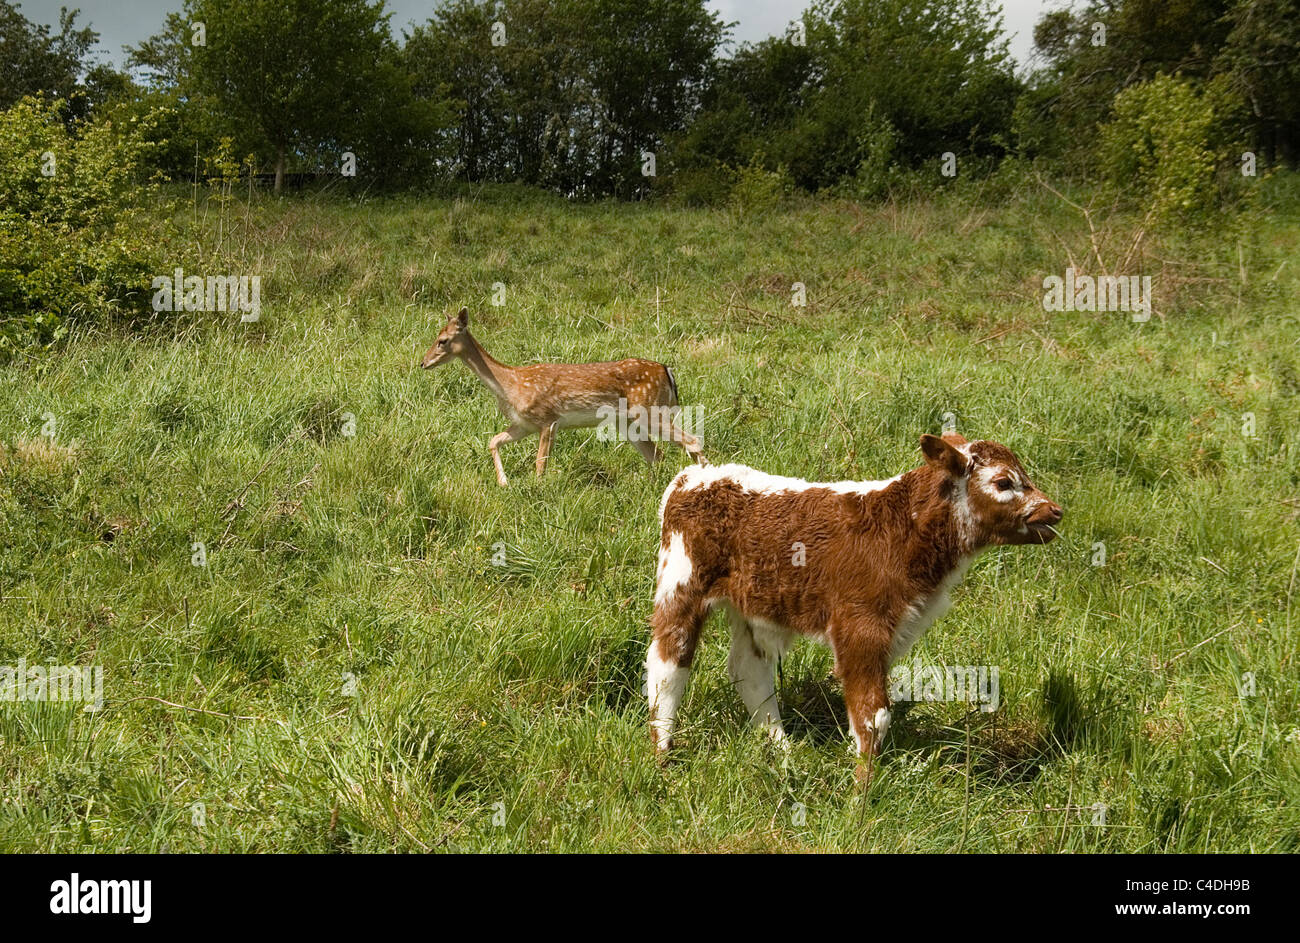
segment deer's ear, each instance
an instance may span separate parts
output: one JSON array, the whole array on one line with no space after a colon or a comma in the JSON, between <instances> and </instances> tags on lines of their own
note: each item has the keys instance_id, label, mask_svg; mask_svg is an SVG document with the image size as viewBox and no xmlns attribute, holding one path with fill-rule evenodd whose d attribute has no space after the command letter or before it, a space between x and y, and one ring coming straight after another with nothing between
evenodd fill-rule
<instances>
[{"instance_id":1,"label":"deer's ear","mask_svg":"<svg viewBox=\"0 0 1300 943\"><path fill-rule=\"evenodd\" d=\"M971 460L947 439L928 434L923 434L920 441L922 451L929 464L944 471L953 478L964 476L970 469Z\"/></svg>"},{"instance_id":2,"label":"deer's ear","mask_svg":"<svg viewBox=\"0 0 1300 943\"><path fill-rule=\"evenodd\" d=\"M468 323L468 312L467 307L462 307L456 318L457 325L462 329L466 327Z\"/></svg>"}]
</instances>

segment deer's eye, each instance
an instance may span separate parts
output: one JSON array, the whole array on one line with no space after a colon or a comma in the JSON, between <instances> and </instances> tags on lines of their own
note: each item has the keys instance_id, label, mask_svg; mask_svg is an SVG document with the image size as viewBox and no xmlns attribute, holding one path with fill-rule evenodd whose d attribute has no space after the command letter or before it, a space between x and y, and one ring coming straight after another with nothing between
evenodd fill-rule
<instances>
[{"instance_id":1,"label":"deer's eye","mask_svg":"<svg viewBox=\"0 0 1300 943\"><path fill-rule=\"evenodd\" d=\"M994 481L994 485L998 490L1003 492L1011 490L1013 487L1012 481L1008 478L999 478Z\"/></svg>"}]
</instances>

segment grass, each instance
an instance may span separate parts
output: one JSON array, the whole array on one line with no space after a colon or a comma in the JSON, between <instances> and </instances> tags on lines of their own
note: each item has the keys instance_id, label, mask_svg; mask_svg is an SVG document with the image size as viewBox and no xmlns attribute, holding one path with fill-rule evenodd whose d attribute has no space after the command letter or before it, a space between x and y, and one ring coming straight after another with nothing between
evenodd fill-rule
<instances>
[{"instance_id":1,"label":"grass","mask_svg":"<svg viewBox=\"0 0 1300 943\"><path fill-rule=\"evenodd\" d=\"M648 205L576 205L510 188L363 201L309 197L176 213L177 265L263 275L261 321L189 313L143 333L85 332L59 350L10 363L0 376L0 663L103 665L105 706L96 713L63 703L0 703L0 851L919 851L1300 851L1300 697L1296 687L1300 392L1297 320L1300 205L1277 180L1264 211L1176 236L1139 235L1137 215L1106 214L1093 237L1076 211L1041 189L995 197L958 189L929 200L876 206L798 200L750 214ZM711 621L683 710L677 760L663 769L651 758L641 689L661 493L685 455L647 469L633 450L578 430L559 434L545 479L531 477L535 440L503 448L510 489L497 488L485 442L504 426L490 397L461 364L421 373L416 362L447 314L466 303L478 338L505 362L651 357L673 364L685 403L703 406L706 455L809 478L886 477L918 464L917 438L951 414L964 434L1006 442L1068 515L1051 546L992 550L975 563L947 615L912 653L913 664L999 666L1001 708L991 714L943 701L902 706L870 792L858 791L828 650L802 643L784 660L779 687L794 747L782 757L744 727L743 707L725 679L726 626ZM1042 276L1117 264L1136 240L1129 271L1153 275L1156 315L1141 325L1122 314L1043 311ZM790 306L794 281L807 285L807 307Z\"/></svg>"}]
</instances>

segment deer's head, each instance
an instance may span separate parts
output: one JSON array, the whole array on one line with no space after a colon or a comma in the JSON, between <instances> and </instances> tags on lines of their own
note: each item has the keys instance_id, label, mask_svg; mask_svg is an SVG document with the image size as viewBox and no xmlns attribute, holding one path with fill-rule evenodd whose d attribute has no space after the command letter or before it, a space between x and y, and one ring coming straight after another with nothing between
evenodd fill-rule
<instances>
[{"instance_id":1,"label":"deer's head","mask_svg":"<svg viewBox=\"0 0 1300 943\"><path fill-rule=\"evenodd\" d=\"M428 369L461 356L467 347L468 329L468 310L463 307L457 315L450 316L445 326L423 357L421 363L422 368Z\"/></svg>"},{"instance_id":2,"label":"deer's head","mask_svg":"<svg viewBox=\"0 0 1300 943\"><path fill-rule=\"evenodd\" d=\"M965 486L967 511L973 538L977 545L996 544L1045 544L1058 536L1054 526L1063 519L1063 510L1035 486L1013 452L1001 444L986 440L969 442L960 436L951 434L941 437L922 435L921 446L928 464L938 469L954 483Z\"/></svg>"}]
</instances>

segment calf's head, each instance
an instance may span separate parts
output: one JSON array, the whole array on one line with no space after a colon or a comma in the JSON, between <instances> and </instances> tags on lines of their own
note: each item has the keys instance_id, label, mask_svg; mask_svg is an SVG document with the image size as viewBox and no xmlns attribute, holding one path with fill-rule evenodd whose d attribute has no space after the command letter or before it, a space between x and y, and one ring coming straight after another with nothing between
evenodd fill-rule
<instances>
[{"instance_id":1,"label":"calf's head","mask_svg":"<svg viewBox=\"0 0 1300 943\"><path fill-rule=\"evenodd\" d=\"M463 307L458 314L450 317L445 326L423 357L421 363L422 368L429 369L459 356L465 351L467 344L468 311Z\"/></svg>"},{"instance_id":2,"label":"calf's head","mask_svg":"<svg viewBox=\"0 0 1300 943\"><path fill-rule=\"evenodd\" d=\"M942 437L923 435L920 443L927 463L940 471L955 486L950 493L957 493L964 485L966 509L976 545L1025 544L1044 544L1058 536L1054 526L1063 519L1063 509L1036 487L1013 452L1001 444L985 440L969 442L960 436L950 434Z\"/></svg>"}]
</instances>

